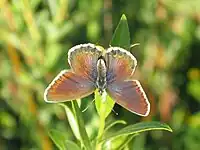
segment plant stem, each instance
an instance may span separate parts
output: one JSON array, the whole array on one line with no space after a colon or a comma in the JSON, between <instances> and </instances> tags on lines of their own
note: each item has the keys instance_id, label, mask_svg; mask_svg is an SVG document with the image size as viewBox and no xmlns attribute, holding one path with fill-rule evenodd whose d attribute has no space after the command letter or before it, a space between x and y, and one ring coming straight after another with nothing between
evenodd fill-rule
<instances>
[{"instance_id":1,"label":"plant stem","mask_svg":"<svg viewBox=\"0 0 200 150\"><path fill-rule=\"evenodd\" d=\"M100 125L98 133L97 139L100 139L102 136L104 129L105 125L105 121L104 118L100 118Z\"/></svg>"},{"instance_id":2,"label":"plant stem","mask_svg":"<svg viewBox=\"0 0 200 150\"><path fill-rule=\"evenodd\" d=\"M105 125L105 111L106 113L105 108L107 107L101 107L100 124L97 137L96 150L100 150L101 148L101 143L98 142L100 141L104 131Z\"/></svg>"},{"instance_id":3,"label":"plant stem","mask_svg":"<svg viewBox=\"0 0 200 150\"><path fill-rule=\"evenodd\" d=\"M101 143L99 142L101 138L104 131L105 123L105 122L104 118L100 118L100 125L97 138L96 150L100 150L101 148Z\"/></svg>"}]
</instances>

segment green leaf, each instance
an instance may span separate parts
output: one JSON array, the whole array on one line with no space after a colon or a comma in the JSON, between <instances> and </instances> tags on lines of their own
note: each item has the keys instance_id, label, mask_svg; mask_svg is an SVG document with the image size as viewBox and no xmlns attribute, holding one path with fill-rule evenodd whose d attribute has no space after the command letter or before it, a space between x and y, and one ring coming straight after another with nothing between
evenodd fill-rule
<instances>
[{"instance_id":1,"label":"green leaf","mask_svg":"<svg viewBox=\"0 0 200 150\"><path fill-rule=\"evenodd\" d=\"M128 144L134 137L138 135L139 134L136 134L132 135L126 135L118 137L108 141L105 141L104 145L101 147L107 147L105 148L109 149L124 150L125 148Z\"/></svg>"},{"instance_id":2,"label":"green leaf","mask_svg":"<svg viewBox=\"0 0 200 150\"><path fill-rule=\"evenodd\" d=\"M56 63L57 65L57 62L59 59L61 55L62 49L61 45L59 44L47 44L46 52L45 53L45 57L44 66L49 69L50 69L55 66Z\"/></svg>"},{"instance_id":3,"label":"green leaf","mask_svg":"<svg viewBox=\"0 0 200 150\"><path fill-rule=\"evenodd\" d=\"M58 150L65 150L65 142L66 140L63 132L58 131L54 129L53 129L49 131L49 135L50 137L58 148L60 149Z\"/></svg>"},{"instance_id":4,"label":"green leaf","mask_svg":"<svg viewBox=\"0 0 200 150\"><path fill-rule=\"evenodd\" d=\"M75 136L78 140L81 140L81 136L80 135L78 126L76 118L72 111L67 105L66 103L60 103L59 105L63 107L64 107L68 120L68 121Z\"/></svg>"},{"instance_id":5,"label":"green leaf","mask_svg":"<svg viewBox=\"0 0 200 150\"><path fill-rule=\"evenodd\" d=\"M124 150L125 148L132 139L138 135L139 134L136 134L132 135L128 135L125 141L122 143L121 144L117 149L120 150Z\"/></svg>"},{"instance_id":6,"label":"green leaf","mask_svg":"<svg viewBox=\"0 0 200 150\"><path fill-rule=\"evenodd\" d=\"M140 122L142 123L133 124L135 125L130 125L116 132L112 133L107 136L104 137L101 142L105 141L106 140L110 140L110 139L118 137L123 135L127 135L140 133L145 131L156 130L164 130L172 132L172 129L166 124L158 122Z\"/></svg>"},{"instance_id":7,"label":"green leaf","mask_svg":"<svg viewBox=\"0 0 200 150\"><path fill-rule=\"evenodd\" d=\"M55 144L58 148L60 150L72 149L75 150L81 150L78 145L71 141L67 140L66 139L65 134L63 132L55 130L56 129L53 129L49 131L49 134L51 138Z\"/></svg>"},{"instance_id":8,"label":"green leaf","mask_svg":"<svg viewBox=\"0 0 200 150\"><path fill-rule=\"evenodd\" d=\"M200 80L193 80L191 81L190 81L187 87L188 88L188 92L194 97L195 101L196 99L199 103L200 101L200 91L199 93L200 89Z\"/></svg>"},{"instance_id":9,"label":"green leaf","mask_svg":"<svg viewBox=\"0 0 200 150\"><path fill-rule=\"evenodd\" d=\"M130 47L130 36L129 29L127 21L126 16L123 14L117 27L112 38L112 39L110 43L111 46L116 46L121 47L127 49L131 48Z\"/></svg>"},{"instance_id":10,"label":"green leaf","mask_svg":"<svg viewBox=\"0 0 200 150\"><path fill-rule=\"evenodd\" d=\"M51 14L51 16L55 17L56 16L56 12L58 5L58 4L56 0L48 0L49 9Z\"/></svg>"},{"instance_id":11,"label":"green leaf","mask_svg":"<svg viewBox=\"0 0 200 150\"><path fill-rule=\"evenodd\" d=\"M106 126L108 127L106 127L104 132L105 132L114 126L114 125L119 124L125 124L123 125L128 124L123 120L117 120L113 122L110 124Z\"/></svg>"},{"instance_id":12,"label":"green leaf","mask_svg":"<svg viewBox=\"0 0 200 150\"><path fill-rule=\"evenodd\" d=\"M67 140L65 142L65 150L81 150L81 148L75 143L71 141Z\"/></svg>"},{"instance_id":13,"label":"green leaf","mask_svg":"<svg viewBox=\"0 0 200 150\"><path fill-rule=\"evenodd\" d=\"M76 100L72 100L74 101L71 101L73 110L74 110L74 114L75 114L79 130L80 135L81 137L81 141L83 145L84 143L84 145L87 150L91 150L92 149L90 141L87 133L86 130L84 122L82 115L82 113L80 109Z\"/></svg>"},{"instance_id":14,"label":"green leaf","mask_svg":"<svg viewBox=\"0 0 200 150\"><path fill-rule=\"evenodd\" d=\"M97 111L100 117L104 118L105 119L111 112L113 108L115 103L110 96L106 93L105 92L106 96L105 98L104 95L100 95L98 91L96 89L95 94L95 103Z\"/></svg>"}]
</instances>

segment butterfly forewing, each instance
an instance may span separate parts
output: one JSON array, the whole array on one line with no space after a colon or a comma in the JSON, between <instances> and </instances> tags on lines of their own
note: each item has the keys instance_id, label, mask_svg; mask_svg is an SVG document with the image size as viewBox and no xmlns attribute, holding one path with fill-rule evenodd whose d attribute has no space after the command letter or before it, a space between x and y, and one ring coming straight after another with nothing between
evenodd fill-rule
<instances>
[{"instance_id":1,"label":"butterfly forewing","mask_svg":"<svg viewBox=\"0 0 200 150\"><path fill-rule=\"evenodd\" d=\"M134 71L137 64L137 61L135 57L129 52L124 49L117 47L109 47L105 55L105 59L107 64L107 78L108 82L118 81L121 80L125 80L129 79L132 75Z\"/></svg>"},{"instance_id":2,"label":"butterfly forewing","mask_svg":"<svg viewBox=\"0 0 200 150\"><path fill-rule=\"evenodd\" d=\"M92 82L88 79L74 73L70 71L64 70L57 75L57 76L50 84L46 89L44 95L44 97L45 101L50 102L61 102L78 99L78 98L82 98L89 95L94 92L95 88L94 83Z\"/></svg>"},{"instance_id":3,"label":"butterfly forewing","mask_svg":"<svg viewBox=\"0 0 200 150\"><path fill-rule=\"evenodd\" d=\"M134 80L132 81L121 81L115 82L109 85L108 86L108 93L116 102L117 103L128 110L132 112L142 116L146 116L149 114L150 108L150 104L147 98L145 93L142 88L139 82L140 81Z\"/></svg>"},{"instance_id":4,"label":"butterfly forewing","mask_svg":"<svg viewBox=\"0 0 200 150\"><path fill-rule=\"evenodd\" d=\"M68 60L72 70L74 70L72 71L78 75L83 76L86 78L88 78L94 82L95 82L97 75L97 62L98 58L102 55L102 53L101 49L93 44L89 44L91 43L87 44L81 44L74 47L69 50L68 55Z\"/></svg>"}]
</instances>

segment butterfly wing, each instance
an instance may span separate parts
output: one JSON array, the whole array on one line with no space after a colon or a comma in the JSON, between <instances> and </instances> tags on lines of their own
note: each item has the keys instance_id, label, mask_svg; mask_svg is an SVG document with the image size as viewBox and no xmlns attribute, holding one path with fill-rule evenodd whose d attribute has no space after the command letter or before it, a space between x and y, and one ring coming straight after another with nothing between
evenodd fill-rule
<instances>
[{"instance_id":1,"label":"butterfly wing","mask_svg":"<svg viewBox=\"0 0 200 150\"><path fill-rule=\"evenodd\" d=\"M92 82L88 79L74 73L70 71L64 70L59 73L46 89L44 93L44 98L46 102L61 102L78 99L78 98L82 98L89 95L93 93L95 89L94 83Z\"/></svg>"},{"instance_id":2,"label":"butterfly wing","mask_svg":"<svg viewBox=\"0 0 200 150\"><path fill-rule=\"evenodd\" d=\"M122 80L126 80L129 79L134 72L135 68L137 64L137 61L135 57L129 52L122 48L116 47L110 47L109 49L108 47L106 54L105 53L105 58L107 66L107 79L108 83L110 82Z\"/></svg>"},{"instance_id":3,"label":"butterfly wing","mask_svg":"<svg viewBox=\"0 0 200 150\"><path fill-rule=\"evenodd\" d=\"M149 114L150 108L150 104L147 98L145 93L142 88L140 83L136 80L131 80L133 81L123 81L115 82L109 85L108 86L108 90L107 88L108 93L116 102L117 103L128 110L134 113L142 116L146 116Z\"/></svg>"},{"instance_id":4,"label":"butterfly wing","mask_svg":"<svg viewBox=\"0 0 200 150\"><path fill-rule=\"evenodd\" d=\"M93 44L87 43L89 44L81 44L73 47L69 50L68 55L68 61L72 69L72 71L78 75L83 76L94 82L96 82L97 74L97 62L98 58L102 55L102 51L101 51L100 47L96 46Z\"/></svg>"}]
</instances>

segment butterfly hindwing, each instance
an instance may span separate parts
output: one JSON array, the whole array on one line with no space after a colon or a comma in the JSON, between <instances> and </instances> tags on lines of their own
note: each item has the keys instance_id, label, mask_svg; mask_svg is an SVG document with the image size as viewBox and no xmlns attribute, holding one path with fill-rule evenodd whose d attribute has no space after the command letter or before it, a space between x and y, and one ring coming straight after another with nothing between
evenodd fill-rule
<instances>
[{"instance_id":1,"label":"butterfly hindwing","mask_svg":"<svg viewBox=\"0 0 200 150\"><path fill-rule=\"evenodd\" d=\"M108 82L118 81L125 80L129 79L132 75L134 71L137 64L137 61L135 57L129 52L122 48L116 47L110 47L109 49L108 47L106 54L105 53L105 58L107 65L107 78Z\"/></svg>"},{"instance_id":2,"label":"butterfly hindwing","mask_svg":"<svg viewBox=\"0 0 200 150\"><path fill-rule=\"evenodd\" d=\"M62 70L55 78L46 89L44 95L44 97L45 101L50 102L61 102L78 99L78 98L82 98L89 95L93 93L95 89L94 83L87 79L72 72L67 70Z\"/></svg>"},{"instance_id":3,"label":"butterfly hindwing","mask_svg":"<svg viewBox=\"0 0 200 150\"><path fill-rule=\"evenodd\" d=\"M109 85L108 86L108 90L107 88L108 93L116 102L117 103L128 110L132 112L142 116L146 116L149 114L150 108L150 104L147 98L145 93L142 88L140 83L136 80L131 80L133 81L121 81L115 82Z\"/></svg>"},{"instance_id":4,"label":"butterfly hindwing","mask_svg":"<svg viewBox=\"0 0 200 150\"><path fill-rule=\"evenodd\" d=\"M97 62L98 58L102 55L102 53L101 49L93 44L87 43L89 44L81 44L73 47L69 50L68 55L68 61L71 67L72 71L78 75L83 76L95 82L97 75Z\"/></svg>"}]
</instances>

